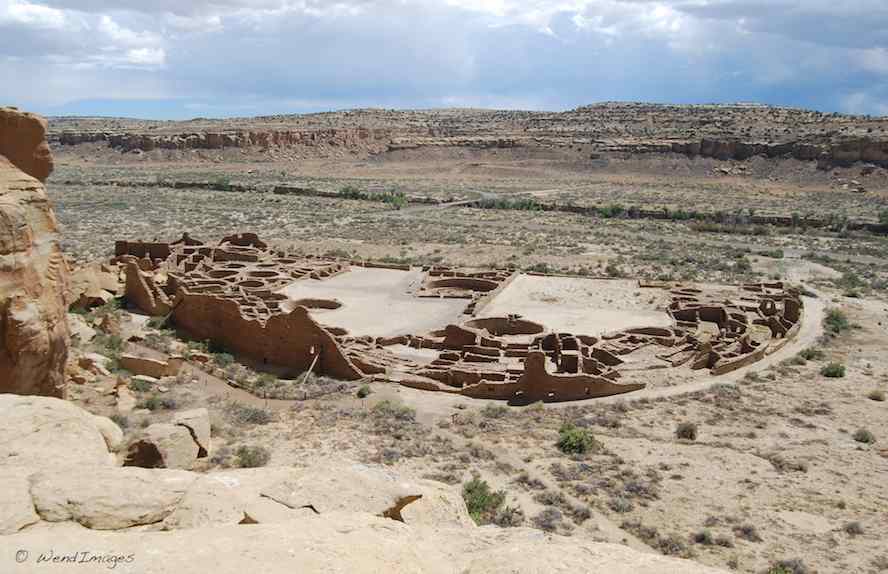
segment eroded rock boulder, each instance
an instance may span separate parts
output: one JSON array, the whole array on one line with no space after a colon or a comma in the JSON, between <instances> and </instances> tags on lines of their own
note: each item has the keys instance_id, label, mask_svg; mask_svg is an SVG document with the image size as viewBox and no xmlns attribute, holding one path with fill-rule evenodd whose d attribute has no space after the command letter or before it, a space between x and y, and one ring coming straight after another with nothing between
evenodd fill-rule
<instances>
[{"instance_id":1,"label":"eroded rock boulder","mask_svg":"<svg viewBox=\"0 0 888 574\"><path fill-rule=\"evenodd\" d=\"M42 182L52 171L52 160L44 138L46 123L40 117L0 107L0 392L64 397L64 374L69 338L66 316L67 267L59 248L57 224Z\"/></svg>"},{"instance_id":2,"label":"eroded rock boulder","mask_svg":"<svg viewBox=\"0 0 888 574\"><path fill-rule=\"evenodd\" d=\"M120 285L117 270L98 262L86 265L75 270L71 273L67 298L70 306L79 309L89 309L106 304L116 297L120 289Z\"/></svg>"},{"instance_id":3,"label":"eroded rock boulder","mask_svg":"<svg viewBox=\"0 0 888 574\"><path fill-rule=\"evenodd\" d=\"M171 513L197 475L181 471L165 471L137 468L80 468L74 467L63 473L55 472L39 472L30 477L33 506L42 519L51 522L74 521L88 528L103 530L111 530L158 523Z\"/></svg>"},{"instance_id":4,"label":"eroded rock boulder","mask_svg":"<svg viewBox=\"0 0 888 574\"><path fill-rule=\"evenodd\" d=\"M103 438L109 451L116 452L123 446L124 437L122 429L113 421L105 416L93 415L93 421Z\"/></svg>"},{"instance_id":5,"label":"eroded rock boulder","mask_svg":"<svg viewBox=\"0 0 888 574\"><path fill-rule=\"evenodd\" d=\"M147 468L190 469L196 460L199 452L199 447L188 428L179 424L158 423L148 426L129 444L124 465Z\"/></svg>"},{"instance_id":6,"label":"eroded rock boulder","mask_svg":"<svg viewBox=\"0 0 888 574\"><path fill-rule=\"evenodd\" d=\"M168 376L175 376L181 366L181 362L172 362L148 357L144 357L128 354L124 354L119 357L118 363L120 367L136 375L143 375L158 379Z\"/></svg>"},{"instance_id":7,"label":"eroded rock boulder","mask_svg":"<svg viewBox=\"0 0 888 574\"><path fill-rule=\"evenodd\" d=\"M208 410L205 408L199 408L176 413L172 420L173 424L179 425L185 427L191 435L193 440L198 446L197 458L204 458L208 456L211 448L211 424Z\"/></svg>"},{"instance_id":8,"label":"eroded rock boulder","mask_svg":"<svg viewBox=\"0 0 888 574\"><path fill-rule=\"evenodd\" d=\"M56 398L2 394L0 398L0 467L37 468L72 466L109 466L114 464L114 458L109 454L106 440L93 415L70 403Z\"/></svg>"},{"instance_id":9,"label":"eroded rock boulder","mask_svg":"<svg viewBox=\"0 0 888 574\"><path fill-rule=\"evenodd\" d=\"M0 482L3 486L0 490L0 535L12 534L27 526L37 522L41 519L37 514L31 501L29 475L29 470L18 468L0 468Z\"/></svg>"}]
</instances>

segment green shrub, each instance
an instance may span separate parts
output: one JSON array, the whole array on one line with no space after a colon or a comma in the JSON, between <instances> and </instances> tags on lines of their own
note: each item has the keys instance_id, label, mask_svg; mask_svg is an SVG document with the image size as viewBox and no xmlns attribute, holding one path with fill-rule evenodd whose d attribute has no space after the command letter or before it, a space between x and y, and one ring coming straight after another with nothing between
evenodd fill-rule
<instances>
[{"instance_id":1,"label":"green shrub","mask_svg":"<svg viewBox=\"0 0 888 574\"><path fill-rule=\"evenodd\" d=\"M120 336L101 333L94 338L93 340L96 345L118 353L122 351L125 345L124 341Z\"/></svg>"},{"instance_id":2,"label":"green shrub","mask_svg":"<svg viewBox=\"0 0 888 574\"><path fill-rule=\"evenodd\" d=\"M497 512L503 505L506 497L504 491L492 491L486 481L482 480L479 476L475 475L471 480L464 484L462 494L464 500L469 514L478 525L487 524L493 522Z\"/></svg>"},{"instance_id":3,"label":"green shrub","mask_svg":"<svg viewBox=\"0 0 888 574\"><path fill-rule=\"evenodd\" d=\"M851 326L846 314L841 309L833 308L828 310L825 318L824 319L824 326L830 333L839 334L849 329Z\"/></svg>"},{"instance_id":4,"label":"green shrub","mask_svg":"<svg viewBox=\"0 0 888 574\"><path fill-rule=\"evenodd\" d=\"M801 559L792 559L790 560L782 560L772 564L766 574L809 574L810 571Z\"/></svg>"},{"instance_id":5,"label":"green shrub","mask_svg":"<svg viewBox=\"0 0 888 574\"><path fill-rule=\"evenodd\" d=\"M631 511L634 509L634 505L631 500L622 496L613 496L608 503L609 508L615 512L622 513L626 513Z\"/></svg>"},{"instance_id":6,"label":"green shrub","mask_svg":"<svg viewBox=\"0 0 888 574\"><path fill-rule=\"evenodd\" d=\"M845 377L846 371L845 366L839 363L835 362L831 362L823 367L820 372L824 376L830 378L841 378Z\"/></svg>"},{"instance_id":7,"label":"green shrub","mask_svg":"<svg viewBox=\"0 0 888 574\"><path fill-rule=\"evenodd\" d=\"M136 407L146 409L150 411L154 411L162 409L171 410L175 409L178 406L175 400L169 397L160 397L157 395L151 395L138 403Z\"/></svg>"},{"instance_id":8,"label":"green shrub","mask_svg":"<svg viewBox=\"0 0 888 574\"><path fill-rule=\"evenodd\" d=\"M218 366L224 368L229 366L234 363L234 356L229 353L225 352L221 352L213 354L214 361Z\"/></svg>"},{"instance_id":9,"label":"green shrub","mask_svg":"<svg viewBox=\"0 0 888 574\"><path fill-rule=\"evenodd\" d=\"M164 316L162 317L152 317L146 322L146 326L150 328L160 330L165 328L167 324L168 316Z\"/></svg>"},{"instance_id":10,"label":"green shrub","mask_svg":"<svg viewBox=\"0 0 888 574\"><path fill-rule=\"evenodd\" d=\"M255 468L265 466L269 461L271 457L270 452L265 448L261 446L253 446L241 445L235 450L236 463L238 467L245 468Z\"/></svg>"},{"instance_id":11,"label":"green shrub","mask_svg":"<svg viewBox=\"0 0 888 574\"><path fill-rule=\"evenodd\" d=\"M710 546L715 543L715 539L710 530L704 529L694 534L693 539L695 543L703 545Z\"/></svg>"},{"instance_id":12,"label":"green shrub","mask_svg":"<svg viewBox=\"0 0 888 574\"><path fill-rule=\"evenodd\" d=\"M798 356L806 360L819 360L825 357L824 352L819 349L811 347L813 348L808 348L801 351Z\"/></svg>"},{"instance_id":13,"label":"green shrub","mask_svg":"<svg viewBox=\"0 0 888 574\"><path fill-rule=\"evenodd\" d=\"M676 438L684 440L688 440L692 441L696 440L698 431L696 423L686 422L682 422L677 425L675 432Z\"/></svg>"},{"instance_id":14,"label":"green shrub","mask_svg":"<svg viewBox=\"0 0 888 574\"><path fill-rule=\"evenodd\" d=\"M497 511L493 519L493 523L501 527L516 527L520 526L524 523L525 517L524 513L520 508L508 506L506 506Z\"/></svg>"},{"instance_id":15,"label":"green shrub","mask_svg":"<svg viewBox=\"0 0 888 574\"><path fill-rule=\"evenodd\" d=\"M372 391L368 385L364 384L365 385L361 385L357 392L357 397L361 399L365 398L370 395Z\"/></svg>"},{"instance_id":16,"label":"green shrub","mask_svg":"<svg viewBox=\"0 0 888 574\"><path fill-rule=\"evenodd\" d=\"M567 454L583 454L591 450L600 450L602 446L600 442L596 439L588 429L577 427L572 423L564 423L559 430L559 438L557 442L558 449Z\"/></svg>"},{"instance_id":17,"label":"green shrub","mask_svg":"<svg viewBox=\"0 0 888 574\"><path fill-rule=\"evenodd\" d=\"M128 385L131 390L137 392L147 392L153 389L153 385L151 382L143 380L131 380Z\"/></svg>"},{"instance_id":18,"label":"green shrub","mask_svg":"<svg viewBox=\"0 0 888 574\"><path fill-rule=\"evenodd\" d=\"M869 430L861 428L854 432L853 439L858 442L867 444L871 444L876 442L875 436Z\"/></svg>"},{"instance_id":19,"label":"green shrub","mask_svg":"<svg viewBox=\"0 0 888 574\"><path fill-rule=\"evenodd\" d=\"M162 407L160 398L156 395L152 395L147 397L138 403L137 406L139 408L143 408L152 411L158 410Z\"/></svg>"}]
</instances>

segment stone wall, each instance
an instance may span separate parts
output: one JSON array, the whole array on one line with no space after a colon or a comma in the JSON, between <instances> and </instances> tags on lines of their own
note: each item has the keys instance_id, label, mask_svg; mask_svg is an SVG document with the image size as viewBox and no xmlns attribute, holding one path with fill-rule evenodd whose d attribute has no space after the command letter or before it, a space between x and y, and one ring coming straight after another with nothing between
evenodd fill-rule
<instances>
[{"instance_id":1,"label":"stone wall","mask_svg":"<svg viewBox=\"0 0 888 574\"><path fill-rule=\"evenodd\" d=\"M326 374L339 379L352 380L360 378L364 375L344 354L333 336L311 318L306 308L299 306L287 313L273 315L265 322L244 318L239 305L236 301L211 295L188 293L180 290L174 303L172 318L175 325L185 330L192 336L202 340L208 339L230 351L269 365L288 367L299 373L306 371L313 367L313 373Z\"/></svg>"}]
</instances>

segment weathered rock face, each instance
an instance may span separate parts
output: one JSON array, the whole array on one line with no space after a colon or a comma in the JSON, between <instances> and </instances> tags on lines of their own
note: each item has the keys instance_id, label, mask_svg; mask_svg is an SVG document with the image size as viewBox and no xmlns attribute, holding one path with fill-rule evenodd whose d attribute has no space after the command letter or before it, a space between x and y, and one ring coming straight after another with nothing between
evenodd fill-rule
<instances>
[{"instance_id":1,"label":"weathered rock face","mask_svg":"<svg viewBox=\"0 0 888 574\"><path fill-rule=\"evenodd\" d=\"M57 241L57 224L42 183L52 170L52 160L44 138L46 123L36 116L2 108L0 112L0 392L47 395L60 397L64 395L64 373L69 337L66 314L67 268Z\"/></svg>"},{"instance_id":2,"label":"weathered rock face","mask_svg":"<svg viewBox=\"0 0 888 574\"><path fill-rule=\"evenodd\" d=\"M53 169L53 162L50 150L45 138L47 125L46 121L38 116L9 108L0 108L0 154L7 158L10 162L20 170L42 182L50 175Z\"/></svg>"}]
</instances>

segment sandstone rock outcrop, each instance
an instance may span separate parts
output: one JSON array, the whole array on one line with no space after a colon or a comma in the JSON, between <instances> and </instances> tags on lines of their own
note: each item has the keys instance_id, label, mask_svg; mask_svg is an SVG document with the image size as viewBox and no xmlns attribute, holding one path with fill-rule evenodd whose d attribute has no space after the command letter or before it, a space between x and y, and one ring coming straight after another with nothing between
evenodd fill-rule
<instances>
[{"instance_id":1,"label":"sandstone rock outcrop","mask_svg":"<svg viewBox=\"0 0 888 574\"><path fill-rule=\"evenodd\" d=\"M47 122L41 117L12 108L0 108L0 155L4 156L21 171L42 182L50 175L53 169L53 159L46 138Z\"/></svg>"},{"instance_id":2,"label":"sandstone rock outcrop","mask_svg":"<svg viewBox=\"0 0 888 574\"><path fill-rule=\"evenodd\" d=\"M113 271L107 266L96 262L77 269L71 273L68 295L68 301L71 306L78 309L88 309L103 305L109 302L117 295L120 288L117 271Z\"/></svg>"},{"instance_id":3,"label":"sandstone rock outcrop","mask_svg":"<svg viewBox=\"0 0 888 574\"><path fill-rule=\"evenodd\" d=\"M391 571L434 572L560 572L599 571L618 574L714 574L720 571L687 561L638 552L627 547L594 542L579 533L569 539L526 528L475 527L469 520L458 489L440 483L399 476L390 469L331 460L304 468L241 469L200 474L179 470L114 467L92 415L58 399L0 395L0 446L10 437L29 437L13 444L18 454L0 453L0 556L15 556L20 549L30 553L20 562L8 561L3 572L34 572L37 556L49 548L70 552L85 550L102 558L76 564L79 572L107 572L112 561L117 571L162 574L194 570L236 574L258 566L265 572L368 572ZM71 457L71 429L78 431L73 438L89 443L97 452ZM69 572L71 563L44 561L39 571ZM282 504L267 495L276 491L287 498ZM51 414L62 424L46 424ZM393 501L401 520L389 510Z\"/></svg>"},{"instance_id":4,"label":"sandstone rock outcrop","mask_svg":"<svg viewBox=\"0 0 888 574\"><path fill-rule=\"evenodd\" d=\"M43 468L55 466L108 466L113 464L113 456L109 455L107 442L95 416L64 400L49 398L0 394L0 467L34 467Z\"/></svg>"},{"instance_id":5,"label":"sandstone rock outcrop","mask_svg":"<svg viewBox=\"0 0 888 574\"><path fill-rule=\"evenodd\" d=\"M72 468L63 473L53 472L38 472L30 477L32 499L36 510L43 520L50 522L74 521L88 528L99 530L113 530L157 523L170 513L197 476L181 471L153 472L149 469L104 467L100 468Z\"/></svg>"},{"instance_id":6,"label":"sandstone rock outcrop","mask_svg":"<svg viewBox=\"0 0 888 574\"><path fill-rule=\"evenodd\" d=\"M140 435L132 441L128 448L125 465L146 468L188 469L192 467L199 454L199 448L198 444L187 427L177 424L155 423L144 429Z\"/></svg>"},{"instance_id":7,"label":"sandstone rock outcrop","mask_svg":"<svg viewBox=\"0 0 888 574\"><path fill-rule=\"evenodd\" d=\"M197 444L198 448L197 458L204 458L208 456L211 449L211 426L209 414L206 408L199 408L180 412L175 414L172 420L173 424L181 426L187 429L190 433L194 442Z\"/></svg>"},{"instance_id":8,"label":"sandstone rock outcrop","mask_svg":"<svg viewBox=\"0 0 888 574\"><path fill-rule=\"evenodd\" d=\"M169 360L164 360L138 356L129 354L124 354L119 357L118 362L120 367L136 375L143 375L158 379L169 376L175 376L178 372L182 365L182 358L172 358Z\"/></svg>"},{"instance_id":9,"label":"sandstone rock outcrop","mask_svg":"<svg viewBox=\"0 0 888 574\"><path fill-rule=\"evenodd\" d=\"M57 396L64 396L64 374L69 334L66 317L67 267L60 250L57 237L57 224L42 182L52 170L52 160L44 139L46 122L36 116L3 107L0 111L0 392Z\"/></svg>"}]
</instances>

